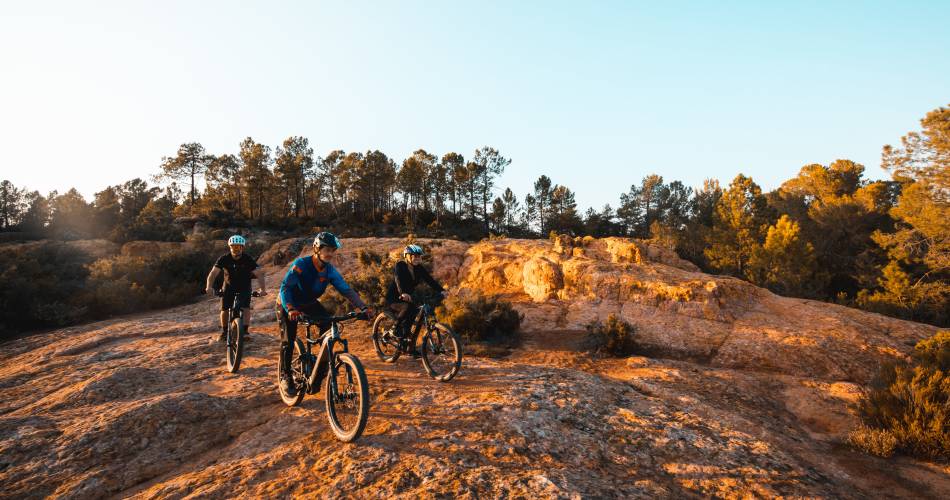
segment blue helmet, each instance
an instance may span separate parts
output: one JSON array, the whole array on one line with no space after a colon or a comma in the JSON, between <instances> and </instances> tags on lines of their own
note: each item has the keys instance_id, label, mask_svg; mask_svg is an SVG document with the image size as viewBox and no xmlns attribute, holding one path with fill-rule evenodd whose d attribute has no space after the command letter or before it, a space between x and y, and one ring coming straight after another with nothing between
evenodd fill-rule
<instances>
[{"instance_id":1,"label":"blue helmet","mask_svg":"<svg viewBox=\"0 0 950 500\"><path fill-rule=\"evenodd\" d=\"M424 251L421 246L412 244L405 247L404 251L404 255L415 255L420 256L424 255Z\"/></svg>"},{"instance_id":2,"label":"blue helmet","mask_svg":"<svg viewBox=\"0 0 950 500\"><path fill-rule=\"evenodd\" d=\"M312 244L318 248L318 249L324 247L331 247L337 249L341 248L342 244L339 238L338 238L332 233L324 231L317 234Z\"/></svg>"}]
</instances>

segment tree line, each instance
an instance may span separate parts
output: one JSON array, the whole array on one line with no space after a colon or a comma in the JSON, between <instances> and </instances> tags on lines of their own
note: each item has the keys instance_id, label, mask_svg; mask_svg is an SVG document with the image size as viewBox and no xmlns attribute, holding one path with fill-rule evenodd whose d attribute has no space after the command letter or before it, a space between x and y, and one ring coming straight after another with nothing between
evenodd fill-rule
<instances>
[{"instance_id":1,"label":"tree line","mask_svg":"<svg viewBox=\"0 0 950 500\"><path fill-rule=\"evenodd\" d=\"M950 321L950 109L940 107L921 119L922 130L906 134L898 147L884 146L881 163L892 175L892 180L874 181L864 178L864 166L845 159L803 166L797 175L767 193L750 177L739 173L726 187L713 178L696 188L650 174L619 195L619 203L579 212L573 191L543 174L521 198L510 188L501 190L496 182L512 161L490 146L482 147L468 157L452 151L439 156L421 148L399 163L381 151L349 152L334 150L319 158L306 137L291 136L274 149L248 138L241 142L237 153L209 154L200 143L186 143L160 163L155 181L171 181L162 189L138 178L103 190L89 203L75 190L45 195L0 182L0 229L61 238L106 237L119 242L134 239L182 239L175 217L199 216L216 227L250 226L294 230L316 226L333 228L348 235L410 232L420 235L477 239L490 235L544 237L551 233L645 238L674 250L706 271L738 276L786 295L834 301L871 310L944 325Z\"/></svg>"}]
</instances>

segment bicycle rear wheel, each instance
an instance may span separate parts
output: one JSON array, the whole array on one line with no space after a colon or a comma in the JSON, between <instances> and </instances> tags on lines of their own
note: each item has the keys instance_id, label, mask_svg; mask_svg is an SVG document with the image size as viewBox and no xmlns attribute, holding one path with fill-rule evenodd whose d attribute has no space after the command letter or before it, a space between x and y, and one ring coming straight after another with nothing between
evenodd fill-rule
<instances>
[{"instance_id":1,"label":"bicycle rear wheel","mask_svg":"<svg viewBox=\"0 0 950 500\"><path fill-rule=\"evenodd\" d=\"M456 333L446 326L437 322L432 329L428 329L423 339L421 352L423 364L427 373L431 378L443 382L447 382L456 376L460 369L462 358L461 340Z\"/></svg>"},{"instance_id":2,"label":"bicycle rear wheel","mask_svg":"<svg viewBox=\"0 0 950 500\"><path fill-rule=\"evenodd\" d=\"M396 320L383 313L379 313L373 323L373 332L372 336L375 349L379 358L386 363L393 363L397 361L401 354L400 347L400 339L395 335L396 325Z\"/></svg>"},{"instance_id":3,"label":"bicycle rear wheel","mask_svg":"<svg viewBox=\"0 0 950 500\"><path fill-rule=\"evenodd\" d=\"M327 374L325 395L327 415L333 431L337 438L344 442L350 442L358 438L364 430L368 418L369 406L369 390L365 372L358 358L348 353L342 353L336 356L336 369Z\"/></svg>"},{"instance_id":4,"label":"bicycle rear wheel","mask_svg":"<svg viewBox=\"0 0 950 500\"><path fill-rule=\"evenodd\" d=\"M278 353L279 359L277 373L278 390L284 403L289 406L296 406L300 404L304 398L306 393L306 368L302 358L306 355L303 344L299 339L295 339L294 350L291 357L291 373L293 385L297 391L293 394L285 392L280 386L280 382L283 372L283 357Z\"/></svg>"},{"instance_id":5,"label":"bicycle rear wheel","mask_svg":"<svg viewBox=\"0 0 950 500\"><path fill-rule=\"evenodd\" d=\"M242 318L239 316L231 320L226 337L226 360L228 371L233 373L238 372L243 355L244 341L242 331L244 327Z\"/></svg>"}]
</instances>

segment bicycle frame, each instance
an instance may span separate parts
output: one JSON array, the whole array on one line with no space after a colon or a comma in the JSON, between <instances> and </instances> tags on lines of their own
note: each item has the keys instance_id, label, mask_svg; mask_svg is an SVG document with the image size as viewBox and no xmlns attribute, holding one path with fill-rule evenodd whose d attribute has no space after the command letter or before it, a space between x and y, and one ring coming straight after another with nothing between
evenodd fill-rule
<instances>
[{"instance_id":1,"label":"bicycle frame","mask_svg":"<svg viewBox=\"0 0 950 500\"><path fill-rule=\"evenodd\" d=\"M418 334L421 333L421 329L424 324L428 329L432 328L436 320L433 307L427 303L423 303L419 305L419 311L416 315L413 321L413 338L417 338Z\"/></svg>"},{"instance_id":2,"label":"bicycle frame","mask_svg":"<svg viewBox=\"0 0 950 500\"><path fill-rule=\"evenodd\" d=\"M324 377L331 375L330 381L333 393L338 393L338 388L336 384L336 356L341 353L348 353L348 341L340 337L340 329L337 322L332 322L331 327L319 340L312 337L312 327L316 325L307 321L305 343L309 362L315 362L313 366L305 366L305 373L307 373L307 394L313 394L317 392ZM312 346L320 344L319 352L315 358L312 352ZM343 349L337 352L335 347L339 343Z\"/></svg>"},{"instance_id":3,"label":"bicycle frame","mask_svg":"<svg viewBox=\"0 0 950 500\"><path fill-rule=\"evenodd\" d=\"M243 324L243 309L239 306L239 302L240 298L236 293L234 299L228 312L228 317L227 324L230 327L231 322L235 319L240 318L242 319L241 323Z\"/></svg>"}]
</instances>

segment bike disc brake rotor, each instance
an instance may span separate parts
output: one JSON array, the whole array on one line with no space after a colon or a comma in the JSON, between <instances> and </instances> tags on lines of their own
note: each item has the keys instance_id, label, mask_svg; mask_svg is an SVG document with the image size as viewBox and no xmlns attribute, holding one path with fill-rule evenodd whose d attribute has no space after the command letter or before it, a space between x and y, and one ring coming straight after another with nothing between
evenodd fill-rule
<instances>
[{"instance_id":1,"label":"bike disc brake rotor","mask_svg":"<svg viewBox=\"0 0 950 500\"><path fill-rule=\"evenodd\" d=\"M334 397L334 400L337 417L344 428L350 428L358 418L359 408L359 386L356 377L351 372L349 366L344 365L338 370L337 393ZM353 381L348 381L352 377Z\"/></svg>"}]
</instances>

